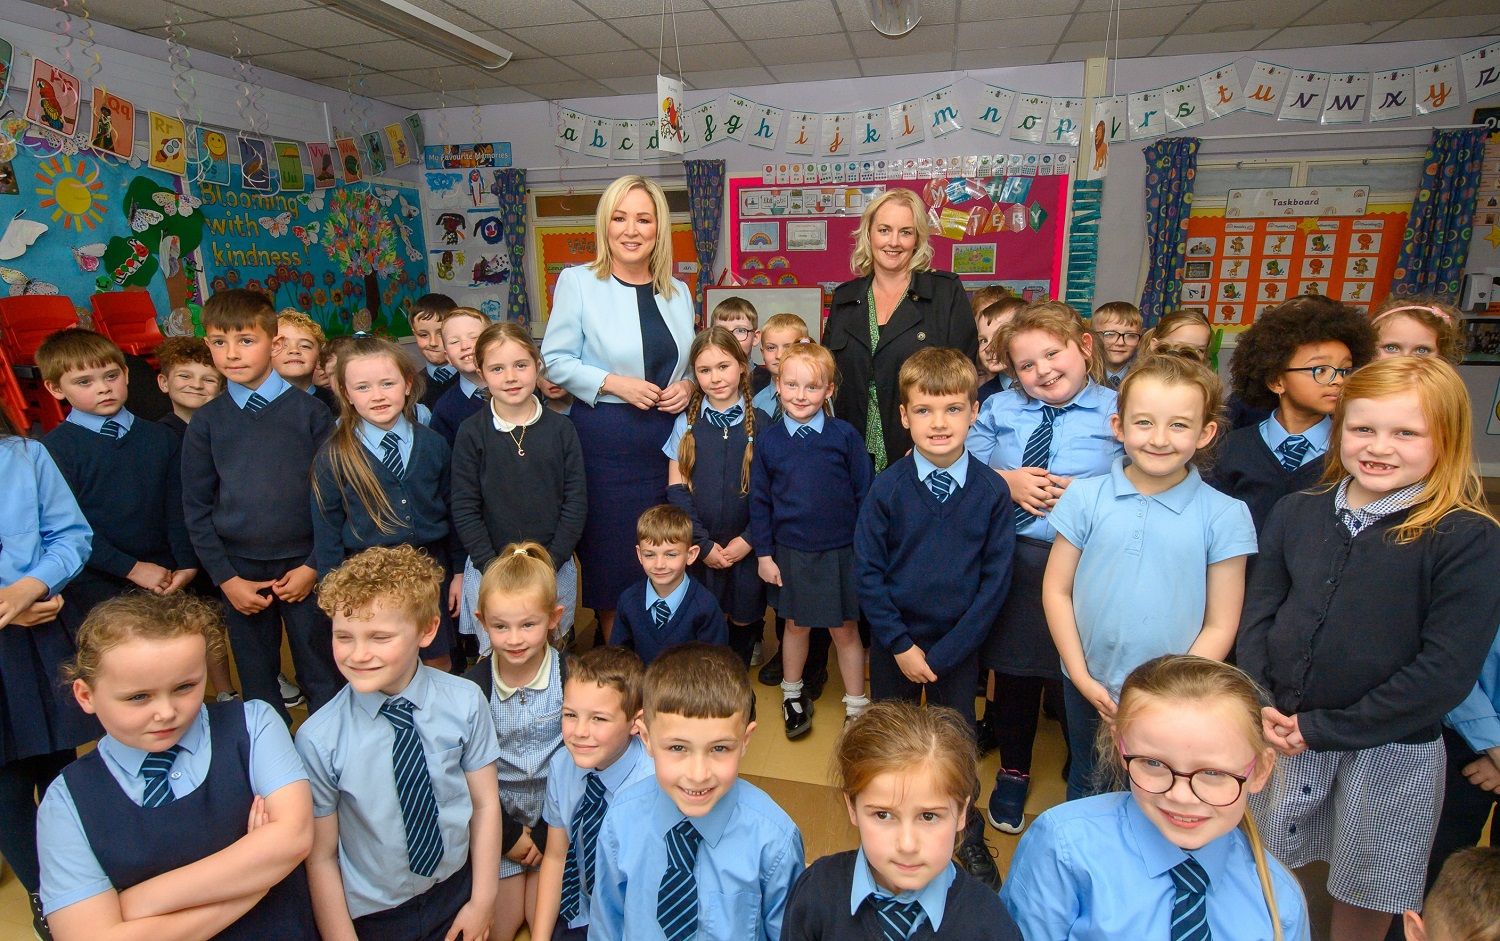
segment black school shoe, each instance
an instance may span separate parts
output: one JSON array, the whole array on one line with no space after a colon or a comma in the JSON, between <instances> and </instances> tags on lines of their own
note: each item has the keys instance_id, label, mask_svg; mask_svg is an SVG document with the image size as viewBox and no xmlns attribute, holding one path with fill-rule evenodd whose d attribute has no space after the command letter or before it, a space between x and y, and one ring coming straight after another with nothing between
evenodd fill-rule
<instances>
[{"instance_id":1,"label":"black school shoe","mask_svg":"<svg viewBox=\"0 0 1500 941\"><path fill-rule=\"evenodd\" d=\"M29 899L33 916L33 930L38 941L52 941L52 936L43 912L41 900L37 893L29 893Z\"/></svg>"},{"instance_id":2,"label":"black school shoe","mask_svg":"<svg viewBox=\"0 0 1500 941\"><path fill-rule=\"evenodd\" d=\"M790 740L797 739L810 731L811 727L812 704L804 694L792 699L783 699L782 706L786 737Z\"/></svg>"},{"instance_id":3,"label":"black school shoe","mask_svg":"<svg viewBox=\"0 0 1500 941\"><path fill-rule=\"evenodd\" d=\"M957 864L969 874L982 882L993 890L998 892L1001 886L1001 877L994 859L995 853L982 840L975 842L963 842L955 854Z\"/></svg>"},{"instance_id":4,"label":"black school shoe","mask_svg":"<svg viewBox=\"0 0 1500 941\"><path fill-rule=\"evenodd\" d=\"M769 686L779 686L784 677L781 652L779 648L760 668L757 675L758 683Z\"/></svg>"}]
</instances>

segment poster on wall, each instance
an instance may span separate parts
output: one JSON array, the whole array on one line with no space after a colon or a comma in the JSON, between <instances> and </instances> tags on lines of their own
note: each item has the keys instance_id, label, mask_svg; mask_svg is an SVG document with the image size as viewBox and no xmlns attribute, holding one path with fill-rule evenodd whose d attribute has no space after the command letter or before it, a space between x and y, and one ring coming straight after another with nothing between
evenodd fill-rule
<instances>
[{"instance_id":1,"label":"poster on wall","mask_svg":"<svg viewBox=\"0 0 1500 941\"><path fill-rule=\"evenodd\" d=\"M362 138L371 173L377 176L385 173L387 168L381 132L366 132Z\"/></svg>"},{"instance_id":2,"label":"poster on wall","mask_svg":"<svg viewBox=\"0 0 1500 941\"><path fill-rule=\"evenodd\" d=\"M197 145L197 157L201 181L214 183L227 184L230 179L230 162L228 156L228 138L223 132L200 126L195 128L195 134Z\"/></svg>"},{"instance_id":3,"label":"poster on wall","mask_svg":"<svg viewBox=\"0 0 1500 941\"><path fill-rule=\"evenodd\" d=\"M305 187L305 177L302 160L300 143L292 141L274 141L273 146L277 170L279 190L301 193Z\"/></svg>"},{"instance_id":4,"label":"poster on wall","mask_svg":"<svg viewBox=\"0 0 1500 941\"><path fill-rule=\"evenodd\" d=\"M100 86L94 86L92 100L93 130L90 136L90 147L128 160L134 152L136 112L134 105L128 100L110 93Z\"/></svg>"},{"instance_id":5,"label":"poster on wall","mask_svg":"<svg viewBox=\"0 0 1500 941\"><path fill-rule=\"evenodd\" d=\"M403 127L400 123L395 123L385 127L385 133L393 165L398 167L403 166L411 161L410 149L408 145Z\"/></svg>"},{"instance_id":6,"label":"poster on wall","mask_svg":"<svg viewBox=\"0 0 1500 941\"><path fill-rule=\"evenodd\" d=\"M267 143L264 139L240 136L238 140L240 159L240 175L241 185L246 189L261 192L268 192L273 189L271 179L271 162Z\"/></svg>"},{"instance_id":7,"label":"poster on wall","mask_svg":"<svg viewBox=\"0 0 1500 941\"><path fill-rule=\"evenodd\" d=\"M37 125L69 137L76 133L81 103L79 80L74 76L38 58L33 60L33 69L25 113L26 119Z\"/></svg>"},{"instance_id":8,"label":"poster on wall","mask_svg":"<svg viewBox=\"0 0 1500 941\"><path fill-rule=\"evenodd\" d=\"M335 143L338 153L343 176L343 181L346 185L360 182L362 175L358 150L352 138L338 138Z\"/></svg>"},{"instance_id":9,"label":"poster on wall","mask_svg":"<svg viewBox=\"0 0 1500 941\"><path fill-rule=\"evenodd\" d=\"M313 185L315 189L325 189L333 187L337 181L337 175L333 155L329 144L322 142L309 142L307 146L310 164L312 168Z\"/></svg>"},{"instance_id":10,"label":"poster on wall","mask_svg":"<svg viewBox=\"0 0 1500 941\"><path fill-rule=\"evenodd\" d=\"M681 80L661 75L656 75L658 148L661 152L679 155L683 153L683 137L684 107L683 84Z\"/></svg>"},{"instance_id":11,"label":"poster on wall","mask_svg":"<svg viewBox=\"0 0 1500 941\"><path fill-rule=\"evenodd\" d=\"M424 168L428 170L448 170L478 168L502 168L511 166L511 146L509 142L481 142L458 144L429 145L422 148Z\"/></svg>"},{"instance_id":12,"label":"poster on wall","mask_svg":"<svg viewBox=\"0 0 1500 941\"><path fill-rule=\"evenodd\" d=\"M185 124L176 117L151 111L148 115L148 130L149 166L177 176L185 175L186 169Z\"/></svg>"}]
</instances>

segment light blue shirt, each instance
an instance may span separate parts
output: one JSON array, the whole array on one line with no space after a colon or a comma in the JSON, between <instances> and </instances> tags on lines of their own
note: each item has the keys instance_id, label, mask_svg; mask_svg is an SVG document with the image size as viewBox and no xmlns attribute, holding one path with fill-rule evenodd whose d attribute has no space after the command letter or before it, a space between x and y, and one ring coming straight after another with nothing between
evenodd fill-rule
<instances>
[{"instance_id":1,"label":"light blue shirt","mask_svg":"<svg viewBox=\"0 0 1500 941\"><path fill-rule=\"evenodd\" d=\"M678 414L675 419L672 431L662 448L662 452L671 460L678 460L681 442L686 433L687 427L686 414ZM695 435L705 433L705 429L714 429L702 416L710 407L705 396L700 412L700 419L695 425ZM727 411L737 404L742 407L741 415L731 423L731 427L738 426L744 422L744 413L748 408L755 407L753 403L746 403L743 398L722 411Z\"/></svg>"},{"instance_id":2,"label":"light blue shirt","mask_svg":"<svg viewBox=\"0 0 1500 941\"><path fill-rule=\"evenodd\" d=\"M1116 411L1117 393L1107 387L1091 382L1069 404L1071 408L1054 419L1052 441L1046 468L1052 474L1079 479L1107 474L1114 459L1123 454L1123 448L1110 430L1109 418ZM1029 436L1042 422L1042 402L1028 397L1019 385L992 395L985 402L966 442L968 452L997 471L1020 468ZM1050 542L1056 534L1047 515L1029 518L1017 531L1018 535Z\"/></svg>"},{"instance_id":3,"label":"light blue shirt","mask_svg":"<svg viewBox=\"0 0 1500 941\"><path fill-rule=\"evenodd\" d=\"M893 898L904 903L915 901L919 904L934 934L940 929L945 910L947 894L956 877L955 868L951 862L921 890L900 892L893 897L876 885L862 846L858 851L851 880L850 915L854 916L865 899L873 895L882 898ZM912 926L912 934L923 923L918 919Z\"/></svg>"},{"instance_id":4,"label":"light blue shirt","mask_svg":"<svg viewBox=\"0 0 1500 941\"><path fill-rule=\"evenodd\" d=\"M1075 481L1065 491L1050 515L1056 532L1082 551L1073 585L1073 607L1089 673L1118 699L1120 688L1131 670L1158 655L1186 653L1202 629L1207 605L1206 570L1211 564L1257 552L1256 534L1247 505L1205 484L1196 468L1189 466L1186 479L1160 494L1143 496L1125 474L1125 457L1116 458L1108 475Z\"/></svg>"},{"instance_id":5,"label":"light blue shirt","mask_svg":"<svg viewBox=\"0 0 1500 941\"><path fill-rule=\"evenodd\" d=\"M101 434L104 423L111 418L122 426L122 435L130 430L134 423L134 416L128 409L122 408L115 415L107 417L84 412L80 409L74 408L69 413L65 420L93 432Z\"/></svg>"},{"instance_id":6,"label":"light blue shirt","mask_svg":"<svg viewBox=\"0 0 1500 941\"><path fill-rule=\"evenodd\" d=\"M773 417L779 404L778 392L774 381L752 397L752 406Z\"/></svg>"},{"instance_id":7,"label":"light blue shirt","mask_svg":"<svg viewBox=\"0 0 1500 941\"><path fill-rule=\"evenodd\" d=\"M8 586L24 577L32 577L46 585L49 597L56 594L81 571L90 554L92 532L73 494L44 445L20 436L0 437L0 496L0 586Z\"/></svg>"},{"instance_id":8,"label":"light blue shirt","mask_svg":"<svg viewBox=\"0 0 1500 941\"><path fill-rule=\"evenodd\" d=\"M566 749L559 749L550 759L547 771L547 787L542 817L549 827L560 829L572 840L570 829L574 813L586 790L586 777L591 770L579 767ZM606 810L621 790L637 782L654 779L654 764L638 737L633 736L624 753L599 774L605 790ZM581 890L581 904L579 913L566 927L575 928L587 925L589 920L590 894Z\"/></svg>"},{"instance_id":9,"label":"light blue shirt","mask_svg":"<svg viewBox=\"0 0 1500 941\"><path fill-rule=\"evenodd\" d=\"M42 873L42 900L47 915L107 891L113 887L93 852L66 780L60 776L51 784L38 810L38 839ZM248 768L250 788L254 794L267 798L287 785L308 779L286 726L267 703L248 699L244 704L244 719L249 738ZM184 750L177 755L168 779L174 797L184 797L195 791L206 779L212 759L210 724L207 708L201 707L197 717L178 743ZM149 753L126 745L106 734L97 747L106 768L130 800L140 807L144 799L146 782L140 771Z\"/></svg>"},{"instance_id":10,"label":"light blue shirt","mask_svg":"<svg viewBox=\"0 0 1500 941\"><path fill-rule=\"evenodd\" d=\"M799 422L793 419L790 415L784 414L782 420L788 434L795 437L797 430L804 425L810 427L813 432L821 434L824 429L826 413L819 409L807 422Z\"/></svg>"},{"instance_id":11,"label":"light blue shirt","mask_svg":"<svg viewBox=\"0 0 1500 941\"><path fill-rule=\"evenodd\" d=\"M1476 685L1467 697L1446 716L1446 721L1478 754L1500 745L1500 635L1496 637L1484 662Z\"/></svg>"},{"instance_id":12,"label":"light blue shirt","mask_svg":"<svg viewBox=\"0 0 1500 941\"><path fill-rule=\"evenodd\" d=\"M1327 452L1331 433L1331 417L1326 417L1300 434L1309 442L1309 446L1300 464L1305 464L1322 456ZM1262 438L1272 452L1279 460L1281 456L1276 450L1291 434L1281 425L1274 412L1260 423L1259 428Z\"/></svg>"},{"instance_id":13,"label":"light blue shirt","mask_svg":"<svg viewBox=\"0 0 1500 941\"><path fill-rule=\"evenodd\" d=\"M779 941L788 892L803 869L804 849L798 829L785 812L758 787L738 779L706 815L694 819L694 826L702 836L694 869L699 901L698 937L707 941ZM624 788L610 808L601 827L597 847L595 888L590 911L590 941L657 941L664 937L657 922L657 895L668 865L666 833L685 817L653 778Z\"/></svg>"},{"instance_id":14,"label":"light blue shirt","mask_svg":"<svg viewBox=\"0 0 1500 941\"><path fill-rule=\"evenodd\" d=\"M924 456L918 449L913 447L912 454L918 479L925 484L928 477L938 470L946 470L955 482L955 488L961 488L967 483L967 472L969 463L967 452L960 455L951 466L944 468L939 468Z\"/></svg>"},{"instance_id":15,"label":"light blue shirt","mask_svg":"<svg viewBox=\"0 0 1500 941\"><path fill-rule=\"evenodd\" d=\"M292 387L282 376L273 369L268 374L259 387L253 389L233 381L226 381L226 390L236 405L243 409L252 393L258 393L269 403Z\"/></svg>"},{"instance_id":16,"label":"light blue shirt","mask_svg":"<svg viewBox=\"0 0 1500 941\"><path fill-rule=\"evenodd\" d=\"M1188 857L1185 851L1168 841L1144 814L1130 792L1116 792L1067 802L1045 811L1022 836L1000 894L1025 938L1035 941L1103 941L1169 938L1174 891L1170 870ZM1274 937L1270 917L1248 840L1237 828L1192 852L1211 880L1206 902L1209 927L1214 941L1261 941ZM1307 941L1311 938L1305 899L1296 878L1267 852L1266 857L1280 921L1286 941Z\"/></svg>"},{"instance_id":17,"label":"light blue shirt","mask_svg":"<svg viewBox=\"0 0 1500 941\"><path fill-rule=\"evenodd\" d=\"M457 380L457 385L462 396L466 398L472 398L475 392L479 391L482 387L470 381L467 377L460 373Z\"/></svg>"},{"instance_id":18,"label":"light blue shirt","mask_svg":"<svg viewBox=\"0 0 1500 941\"><path fill-rule=\"evenodd\" d=\"M423 748L438 809L438 821L444 852L436 871L426 878L409 870L405 832L393 771L394 726L377 711L389 697L382 693L359 693L348 685L300 727L295 743L307 769L316 818L338 813L340 866L349 913L354 918L400 905L457 872L468 858L472 803L465 774L492 766L500 751L485 697L473 682L421 665L407 687L398 694L414 704L415 727Z\"/></svg>"},{"instance_id":19,"label":"light blue shirt","mask_svg":"<svg viewBox=\"0 0 1500 941\"><path fill-rule=\"evenodd\" d=\"M361 420L358 431L360 441L377 461L383 461L385 453L382 443L387 432L380 429L367 421ZM402 414L390 430L397 435L397 451L404 465L409 465L414 441L414 431L411 423Z\"/></svg>"},{"instance_id":20,"label":"light blue shirt","mask_svg":"<svg viewBox=\"0 0 1500 941\"><path fill-rule=\"evenodd\" d=\"M431 410L424 403L418 402L414 404L414 410L417 423L426 426L430 426L432 417Z\"/></svg>"}]
</instances>

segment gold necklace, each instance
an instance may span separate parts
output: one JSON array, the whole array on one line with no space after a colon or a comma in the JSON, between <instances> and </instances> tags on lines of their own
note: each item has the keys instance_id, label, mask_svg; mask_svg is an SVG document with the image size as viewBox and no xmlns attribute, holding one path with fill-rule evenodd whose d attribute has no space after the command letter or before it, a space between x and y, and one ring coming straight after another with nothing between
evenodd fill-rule
<instances>
[{"instance_id":1,"label":"gold necklace","mask_svg":"<svg viewBox=\"0 0 1500 941\"><path fill-rule=\"evenodd\" d=\"M516 446L518 456L523 458L526 454L523 445L524 440L528 426L522 424L520 437L517 439L513 429L506 432Z\"/></svg>"}]
</instances>

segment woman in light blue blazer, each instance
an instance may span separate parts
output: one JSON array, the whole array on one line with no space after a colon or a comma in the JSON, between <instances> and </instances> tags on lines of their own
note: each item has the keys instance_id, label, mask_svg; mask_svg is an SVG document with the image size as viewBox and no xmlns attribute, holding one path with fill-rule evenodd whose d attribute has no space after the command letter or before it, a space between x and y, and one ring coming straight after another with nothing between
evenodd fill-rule
<instances>
[{"instance_id":1,"label":"woman in light blue blazer","mask_svg":"<svg viewBox=\"0 0 1500 941\"><path fill-rule=\"evenodd\" d=\"M665 501L667 462L660 445L670 436L674 416L687 406L692 389L687 358L694 331L692 299L686 285L672 277L671 226L665 195L656 183L636 174L617 178L601 196L596 214L597 256L593 264L566 269L559 276L542 345L547 377L576 398L571 412L582 446L588 492L587 520L577 550L580 561L583 605L594 610L607 639L619 595L642 575L635 553L636 520L646 508Z\"/></svg>"}]
</instances>

